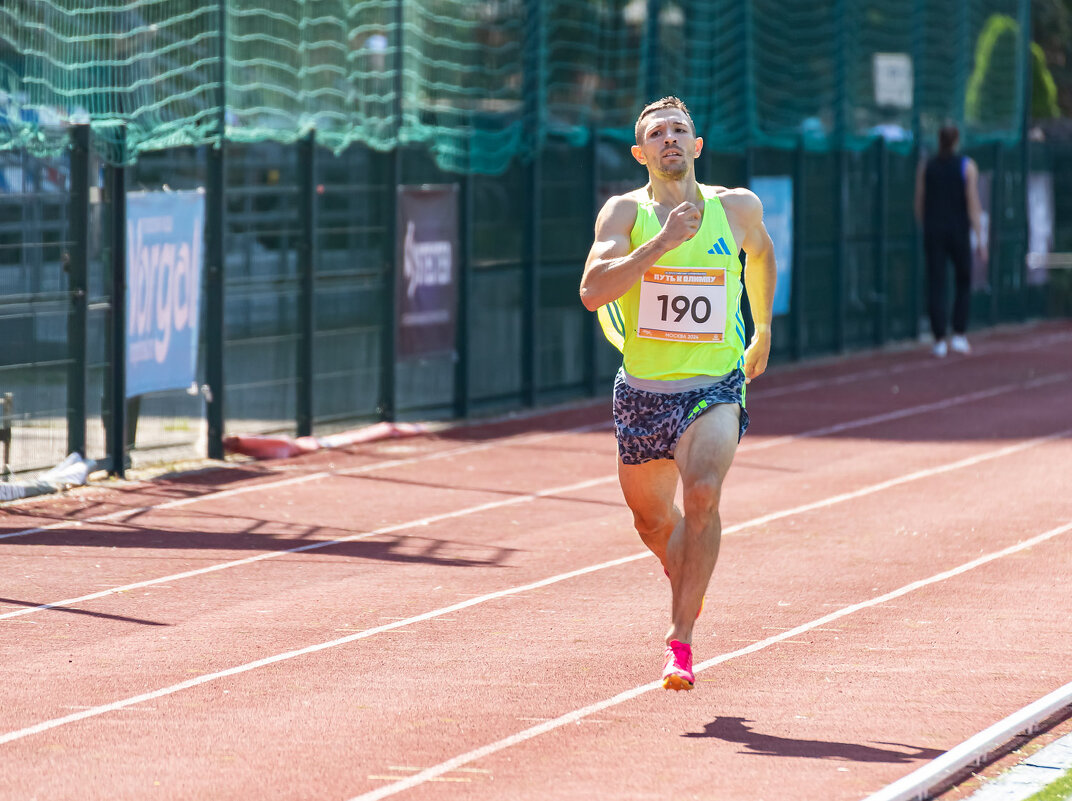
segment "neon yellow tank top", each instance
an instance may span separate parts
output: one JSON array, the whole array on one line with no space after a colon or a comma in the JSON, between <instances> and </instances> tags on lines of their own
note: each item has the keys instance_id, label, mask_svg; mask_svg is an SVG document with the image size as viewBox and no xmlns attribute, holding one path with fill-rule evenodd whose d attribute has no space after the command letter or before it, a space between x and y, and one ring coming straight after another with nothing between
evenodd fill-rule
<instances>
[{"instance_id":1,"label":"neon yellow tank top","mask_svg":"<svg viewBox=\"0 0 1072 801\"><path fill-rule=\"evenodd\" d=\"M642 379L673 380L702 375L721 376L743 365L745 327L739 304L742 291L739 252L722 205L712 187L698 185L705 202L701 225L695 236L662 256L626 294L596 312L606 338L622 352L625 372ZM637 217L630 235L633 250L653 238L661 229L651 197L639 200Z\"/></svg>"}]
</instances>

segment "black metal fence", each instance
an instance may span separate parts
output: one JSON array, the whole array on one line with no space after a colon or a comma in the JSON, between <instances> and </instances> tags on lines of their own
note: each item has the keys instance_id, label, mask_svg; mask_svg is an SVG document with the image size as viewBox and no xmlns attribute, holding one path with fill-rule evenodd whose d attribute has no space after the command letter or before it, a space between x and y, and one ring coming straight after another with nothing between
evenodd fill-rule
<instances>
[{"instance_id":1,"label":"black metal fence","mask_svg":"<svg viewBox=\"0 0 1072 801\"><path fill-rule=\"evenodd\" d=\"M0 395L10 394L10 465L17 471L47 467L75 450L123 472L128 452L136 463L171 461L197 454L220 458L226 433L324 433L374 420L465 417L605 394L620 360L577 299L577 287L598 207L608 195L639 185L646 178L621 142L593 139L584 148L552 141L533 159L496 176L444 174L424 149L382 153L356 145L337 155L306 141L182 149L145 154L131 167L99 164L83 128L73 128L69 152L58 159L37 159L19 151L0 154ZM917 156L891 152L880 139L869 149L819 153L798 149L705 154L698 166L701 181L744 186L755 176L790 175L794 193L792 292L789 314L774 320L774 363L916 339L924 328L922 263L911 203ZM126 191L204 187L207 197L200 390L157 393L117 404L121 369L123 269L122 202ZM972 325L980 327L1069 311L1070 291L1065 273L1034 284L1025 267L1027 230L1025 168L1052 173L1056 211L1055 250L1072 251L1072 147L1032 142L1029 148L994 144L970 153L991 178L991 253L988 286L974 293ZM394 346L395 216L398 185L458 183L461 201L457 354L416 359L397 359Z\"/></svg>"}]
</instances>

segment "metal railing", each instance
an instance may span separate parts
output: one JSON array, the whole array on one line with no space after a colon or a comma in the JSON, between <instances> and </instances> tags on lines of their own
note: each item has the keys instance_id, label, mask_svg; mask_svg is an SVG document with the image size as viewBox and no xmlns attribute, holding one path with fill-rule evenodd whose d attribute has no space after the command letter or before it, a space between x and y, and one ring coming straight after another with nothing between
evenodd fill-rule
<instances>
[{"instance_id":1,"label":"metal railing","mask_svg":"<svg viewBox=\"0 0 1072 801\"><path fill-rule=\"evenodd\" d=\"M184 149L148 155L130 167L98 163L86 128L75 127L68 158L43 161L21 154L0 154L32 177L21 192L0 195L0 392L12 393L19 413L10 415L10 460L15 471L48 467L75 450L122 474L131 453L136 464L199 455L222 458L224 433L321 434L382 419L463 417L607 393L619 360L575 295L596 212L605 198L645 180L623 144L594 138L582 148L552 141L531 163L516 163L500 176L447 174L421 149L379 153L358 145L336 155L306 140L290 145L266 144ZM791 295L788 314L775 319L774 362L801 359L919 338L923 305L922 265L911 200L918 154L892 153L881 141L864 151L750 150L743 154L706 153L698 166L703 182L748 186L754 176L786 176L793 186ZM123 278L122 196L128 191L204 187L208 199L199 393L158 392L120 404ZM1067 311L1069 288L1058 281L1035 286L1027 275L1026 157L1053 175L1056 202L1055 251L1072 251L1072 147L1034 143L1031 150L992 144L970 153L990 177L992 233L988 281L973 294L973 327L980 327ZM410 360L394 356L395 206L399 184L459 185L457 352Z\"/></svg>"}]
</instances>

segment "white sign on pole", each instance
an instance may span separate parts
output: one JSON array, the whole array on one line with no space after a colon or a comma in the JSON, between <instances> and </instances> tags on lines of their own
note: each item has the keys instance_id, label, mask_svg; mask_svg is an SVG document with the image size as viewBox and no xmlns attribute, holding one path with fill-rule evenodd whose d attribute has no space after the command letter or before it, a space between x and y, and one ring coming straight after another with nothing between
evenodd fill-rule
<instances>
[{"instance_id":1,"label":"white sign on pole","mask_svg":"<svg viewBox=\"0 0 1072 801\"><path fill-rule=\"evenodd\" d=\"M905 53L873 53L873 74L876 106L902 109L911 109L913 105L913 67L910 55Z\"/></svg>"}]
</instances>

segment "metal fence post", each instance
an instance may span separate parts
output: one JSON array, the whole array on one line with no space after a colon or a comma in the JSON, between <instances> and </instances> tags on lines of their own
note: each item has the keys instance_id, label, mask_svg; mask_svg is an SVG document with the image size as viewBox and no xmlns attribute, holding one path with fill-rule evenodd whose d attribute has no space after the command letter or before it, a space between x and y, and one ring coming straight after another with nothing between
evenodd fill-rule
<instances>
[{"instance_id":1,"label":"metal fence post","mask_svg":"<svg viewBox=\"0 0 1072 801\"><path fill-rule=\"evenodd\" d=\"M90 125L78 125L71 128L69 223L69 245L65 258L65 267L68 277L69 306L67 324L67 343L69 364L67 373L67 454L76 453L86 456L86 426L87 408L86 397L88 350L87 339L89 221L90 215Z\"/></svg>"},{"instance_id":2,"label":"metal fence post","mask_svg":"<svg viewBox=\"0 0 1072 801\"><path fill-rule=\"evenodd\" d=\"M125 478L127 425L126 418L126 205L126 167L109 164L106 170L106 181L111 208L110 225L111 279L111 307L109 360L111 369L109 423L107 435L107 449L110 460L110 475ZM119 128L118 133L117 153L121 155L125 154L125 129Z\"/></svg>"},{"instance_id":3,"label":"metal fence post","mask_svg":"<svg viewBox=\"0 0 1072 801\"><path fill-rule=\"evenodd\" d=\"M584 358L585 386L588 395L595 396L599 394L598 357L599 341L603 336L595 313L590 313L585 310L582 327L582 334L584 338ZM598 156L599 136L598 129L593 124L589 131L590 184L589 189L590 211L590 221L593 226L600 209Z\"/></svg>"},{"instance_id":4,"label":"metal fence post","mask_svg":"<svg viewBox=\"0 0 1072 801\"><path fill-rule=\"evenodd\" d=\"M746 285L747 261L746 254L742 248L739 255L739 259L741 266L742 291L741 298L741 311L745 326L745 347L749 345L754 334L755 326L751 311L750 300ZM744 172L743 183L744 187L750 187L755 173L755 152L753 146L748 146L745 151L744 160ZM741 243L736 243L739 248Z\"/></svg>"},{"instance_id":5,"label":"metal fence post","mask_svg":"<svg viewBox=\"0 0 1072 801\"><path fill-rule=\"evenodd\" d=\"M912 234L911 272L909 314L911 315L909 331L913 339L918 338L920 329L919 323L922 310L923 281L922 236L921 221L915 221ZM919 169L924 155L923 141L922 108L923 93L922 80L913 80L913 100L912 119L913 147L912 151L914 171ZM925 0L913 0L912 13L912 39L911 50L913 63L922 65L924 52L924 34L926 30L925 7Z\"/></svg>"},{"instance_id":6,"label":"metal fence post","mask_svg":"<svg viewBox=\"0 0 1072 801\"><path fill-rule=\"evenodd\" d=\"M522 262L521 385L522 403L526 406L535 406L538 381L538 361L537 357L539 294L539 270L541 258L541 231L542 225L540 209L542 194L540 154L533 154L530 161L525 165L524 193L526 197Z\"/></svg>"},{"instance_id":7,"label":"metal fence post","mask_svg":"<svg viewBox=\"0 0 1072 801\"><path fill-rule=\"evenodd\" d=\"M460 177L459 198L459 251L457 261L457 282L456 353L454 383L454 417L465 418L469 413L470 392L469 377L470 362L469 351L470 316L469 292L471 284L472 262L472 228L474 217L474 176L469 171Z\"/></svg>"},{"instance_id":8,"label":"metal fence post","mask_svg":"<svg viewBox=\"0 0 1072 801\"><path fill-rule=\"evenodd\" d=\"M535 406L539 377L538 350L539 336L538 325L540 301L539 292L542 228L542 157L543 143L540 132L543 101L542 42L544 27L542 0L528 0L526 4L526 31L524 45L524 87L525 123L529 156L524 166L524 226L522 259L521 386L522 403L526 406Z\"/></svg>"},{"instance_id":9,"label":"metal fence post","mask_svg":"<svg viewBox=\"0 0 1072 801\"><path fill-rule=\"evenodd\" d=\"M381 373L379 411L382 421L394 421L396 416L396 401L397 353L396 330L399 310L396 298L397 273L403 264L399 234L400 195L402 191L403 179L401 146L402 140L401 134L404 124L404 0L396 0L394 9L395 49L393 65L394 116L396 128L395 147L391 155L390 185L387 190L388 213L386 218L384 252L385 262L383 296L384 297L381 336Z\"/></svg>"},{"instance_id":10,"label":"metal fence post","mask_svg":"<svg viewBox=\"0 0 1072 801\"><path fill-rule=\"evenodd\" d=\"M834 318L833 324L834 332L834 348L837 353L844 352L846 345L847 304L846 300L847 262L847 230L849 193L848 178L848 152L843 141L837 152L837 174L838 198L836 218L837 238L835 247Z\"/></svg>"},{"instance_id":11,"label":"metal fence post","mask_svg":"<svg viewBox=\"0 0 1072 801\"><path fill-rule=\"evenodd\" d=\"M11 460L12 430L12 419L14 412L14 402L12 393L4 393L0 398L0 446L2 446L2 461L0 461L0 480L8 481L12 473L10 466Z\"/></svg>"},{"instance_id":12,"label":"metal fence post","mask_svg":"<svg viewBox=\"0 0 1072 801\"><path fill-rule=\"evenodd\" d=\"M219 0L219 39L218 46L219 74L217 130L218 143L208 147L207 158L205 249L205 278L204 283L206 315L205 350L207 434L207 456L213 459L224 459L223 437L225 422L224 352L225 338L225 262L226 198L226 0Z\"/></svg>"},{"instance_id":13,"label":"metal fence post","mask_svg":"<svg viewBox=\"0 0 1072 801\"><path fill-rule=\"evenodd\" d=\"M804 282L806 275L804 263L805 239L807 228L804 223L804 211L806 203L806 149L805 134L799 134L795 157L794 169L793 228L793 245L790 293L790 314L792 334L792 358L799 361L805 352L806 328L806 309L803 301L804 295Z\"/></svg>"},{"instance_id":14,"label":"metal fence post","mask_svg":"<svg viewBox=\"0 0 1072 801\"><path fill-rule=\"evenodd\" d=\"M645 73L643 78L644 104L654 101L659 90L660 64L660 34L661 28L659 20L662 4L661 0L646 0L646 7L644 53Z\"/></svg>"},{"instance_id":15,"label":"metal fence post","mask_svg":"<svg viewBox=\"0 0 1072 801\"><path fill-rule=\"evenodd\" d=\"M378 407L381 420L394 422L396 414L396 399L397 349L396 334L398 307L396 296L397 271L401 268L401 247L398 240L401 186L398 166L400 160L396 153L392 158L396 168L390 171L391 180L386 189L388 211L385 229L383 296L383 308L381 336L381 372L380 395Z\"/></svg>"},{"instance_id":16,"label":"metal fence post","mask_svg":"<svg viewBox=\"0 0 1072 801\"><path fill-rule=\"evenodd\" d=\"M1022 189L1023 215L1021 230L1024 251L1017 257L1017 276L1018 290L1017 319L1022 320L1026 318L1028 313L1027 280L1027 256L1030 250L1030 207L1028 198L1031 169L1031 144L1029 133L1032 110L1033 80L1031 47L1033 35L1030 0L1021 0L1018 8L1021 31L1021 44L1024 62L1023 67L1024 76L1020 87L1023 93L1022 112L1020 123L1020 137L1023 183Z\"/></svg>"},{"instance_id":17,"label":"metal fence post","mask_svg":"<svg viewBox=\"0 0 1072 801\"><path fill-rule=\"evenodd\" d=\"M888 335L889 294L888 283L888 211L889 207L888 186L889 160L886 139L880 136L876 141L877 172L875 214L875 250L874 335L875 343L881 346L887 341Z\"/></svg>"},{"instance_id":18,"label":"metal fence post","mask_svg":"<svg viewBox=\"0 0 1072 801\"><path fill-rule=\"evenodd\" d=\"M315 280L317 264L317 211L316 146L315 131L311 131L298 144L298 173L300 230L298 246L299 256L298 264L300 280L299 299L299 341L296 354L297 363L296 429L298 436L310 436L313 432L314 406L315 312Z\"/></svg>"},{"instance_id":19,"label":"metal fence post","mask_svg":"<svg viewBox=\"0 0 1072 801\"><path fill-rule=\"evenodd\" d=\"M1002 283L1003 279L1001 249L1004 236L1003 228L1005 217L1005 159L1001 142L995 142L993 176L991 182L991 203L988 251L988 278L990 285L990 295L988 309L988 324L995 325L1000 318L1002 305L1000 296L1003 291Z\"/></svg>"},{"instance_id":20,"label":"metal fence post","mask_svg":"<svg viewBox=\"0 0 1072 801\"><path fill-rule=\"evenodd\" d=\"M848 105L848 62L849 22L847 0L837 0L838 29L836 65L837 87L836 112L837 142L837 170L838 200L836 216L835 276L834 293L834 348L837 353L843 352L846 346L847 300L847 259L848 247L847 226L849 210L848 152L847 146L849 118Z\"/></svg>"}]
</instances>

